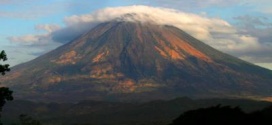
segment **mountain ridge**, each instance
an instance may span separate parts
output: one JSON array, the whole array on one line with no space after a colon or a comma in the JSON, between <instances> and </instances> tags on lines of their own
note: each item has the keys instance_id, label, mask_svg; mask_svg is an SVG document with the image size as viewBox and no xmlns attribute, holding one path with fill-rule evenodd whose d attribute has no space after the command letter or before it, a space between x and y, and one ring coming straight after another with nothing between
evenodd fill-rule
<instances>
[{"instance_id":1,"label":"mountain ridge","mask_svg":"<svg viewBox=\"0 0 272 125\"><path fill-rule=\"evenodd\" d=\"M21 98L27 98L32 97L36 99L40 97L47 99L55 99L72 100L83 99L106 100L148 100L174 98L179 96L200 97L223 96L227 97L248 96L269 96L271 92L271 71L259 67L216 50L179 29L175 27L167 25L159 25L147 23L140 23L121 21L115 21L113 22L106 22L101 24L70 42L50 52L27 63L14 67L13 71L4 78L3 82L19 93L15 95ZM69 98L70 95L73 99Z\"/></svg>"}]
</instances>

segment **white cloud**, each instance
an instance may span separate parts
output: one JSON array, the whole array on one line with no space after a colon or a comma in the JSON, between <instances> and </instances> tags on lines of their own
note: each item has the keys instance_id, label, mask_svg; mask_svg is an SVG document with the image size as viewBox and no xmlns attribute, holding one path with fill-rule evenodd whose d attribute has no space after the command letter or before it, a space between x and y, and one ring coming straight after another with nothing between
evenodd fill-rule
<instances>
[{"instance_id":1,"label":"white cloud","mask_svg":"<svg viewBox=\"0 0 272 125\"><path fill-rule=\"evenodd\" d=\"M173 25L178 27L189 32L202 39L209 38L209 32L227 32L221 29L225 28L223 29L233 30L233 29L230 24L229 24L225 21L220 19L212 18L212 19L201 16L194 14L186 13L175 10L174 9L160 8L144 6L127 6L129 7L124 7L108 8L94 12L94 13L83 15L75 15L70 17L66 17L65 20L66 24L71 27L76 25L88 23L90 27L98 23L103 22L109 21L114 19L121 18L124 20L129 21L139 21L143 22L150 21L154 22L158 24L167 25ZM129 14L133 14L135 13L137 14L132 17L125 17L122 15Z\"/></svg>"},{"instance_id":2,"label":"white cloud","mask_svg":"<svg viewBox=\"0 0 272 125\"><path fill-rule=\"evenodd\" d=\"M228 7L234 5L236 5L243 2L242 0L138 0L138 2L142 4L147 5L167 7L175 8L181 10L190 11L194 11L200 9L207 8L212 6L223 7Z\"/></svg>"},{"instance_id":3,"label":"white cloud","mask_svg":"<svg viewBox=\"0 0 272 125\"><path fill-rule=\"evenodd\" d=\"M15 37L15 36L7 38L12 42L14 42L24 44L32 44L37 42L41 40L39 39L43 36L41 35L27 35L23 36Z\"/></svg>"},{"instance_id":4,"label":"white cloud","mask_svg":"<svg viewBox=\"0 0 272 125\"><path fill-rule=\"evenodd\" d=\"M46 31L45 33L36 35L30 34L22 36L16 36L8 37L7 39L11 42L18 43L24 45L32 45L43 44L47 44L51 42L54 42L51 37L51 33L60 29L61 29L60 26L53 24L47 24L43 25L36 25L35 28L37 30Z\"/></svg>"},{"instance_id":5,"label":"white cloud","mask_svg":"<svg viewBox=\"0 0 272 125\"><path fill-rule=\"evenodd\" d=\"M255 63L255 64L260 66L263 67L267 68L268 69L272 70L272 63Z\"/></svg>"},{"instance_id":6,"label":"white cloud","mask_svg":"<svg viewBox=\"0 0 272 125\"><path fill-rule=\"evenodd\" d=\"M41 25L37 25L36 24L35 29L40 30L44 30L50 33L59 29L60 29L60 26L55 24L44 24L46 25L39 24Z\"/></svg>"}]
</instances>

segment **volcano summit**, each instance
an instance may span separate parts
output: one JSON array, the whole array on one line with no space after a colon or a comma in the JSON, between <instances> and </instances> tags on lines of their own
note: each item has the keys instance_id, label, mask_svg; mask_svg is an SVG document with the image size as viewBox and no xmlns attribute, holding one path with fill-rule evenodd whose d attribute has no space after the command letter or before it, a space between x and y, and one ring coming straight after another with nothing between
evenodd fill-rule
<instances>
[{"instance_id":1,"label":"volcano summit","mask_svg":"<svg viewBox=\"0 0 272 125\"><path fill-rule=\"evenodd\" d=\"M268 70L254 65L216 50L191 36L180 29L169 25L160 25L150 22L140 22L128 20L119 19L108 22L102 23L93 28L88 32L82 35L70 42L52 51L29 62L14 67L1 81L15 91L15 97L25 99L59 101L75 101L87 99L98 100L129 101L146 101L158 99L172 99L180 96L199 97L266 97L272 95L272 72ZM125 19L132 19L133 14L128 14L123 17L131 17Z\"/></svg>"}]
</instances>

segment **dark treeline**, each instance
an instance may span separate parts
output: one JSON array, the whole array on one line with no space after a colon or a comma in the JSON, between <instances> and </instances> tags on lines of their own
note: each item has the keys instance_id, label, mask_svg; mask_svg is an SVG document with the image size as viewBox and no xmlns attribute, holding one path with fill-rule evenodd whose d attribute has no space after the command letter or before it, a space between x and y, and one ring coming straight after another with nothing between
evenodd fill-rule
<instances>
[{"instance_id":1,"label":"dark treeline","mask_svg":"<svg viewBox=\"0 0 272 125\"><path fill-rule=\"evenodd\" d=\"M207 108L202 108L188 111L179 116L177 119L175 119L171 125L235 125L233 124L242 125L240 124L247 125L271 125L272 123L272 106L269 107L262 110L249 113L244 112L238 107L225 106L217 105L218 106L214 106Z\"/></svg>"}]
</instances>

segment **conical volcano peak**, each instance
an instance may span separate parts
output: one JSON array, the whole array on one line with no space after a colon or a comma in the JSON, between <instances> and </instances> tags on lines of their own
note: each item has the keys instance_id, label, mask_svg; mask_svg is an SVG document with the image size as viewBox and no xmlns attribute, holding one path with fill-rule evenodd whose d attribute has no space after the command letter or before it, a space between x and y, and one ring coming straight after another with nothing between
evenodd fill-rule
<instances>
[{"instance_id":1,"label":"conical volcano peak","mask_svg":"<svg viewBox=\"0 0 272 125\"><path fill-rule=\"evenodd\" d=\"M132 22L115 21L113 22L103 23L97 27L87 34L87 36L103 37L103 41L89 41L75 42L72 46L80 47L79 50L84 50L88 45L91 48L102 49L103 51L96 54L95 59L94 57L95 62L99 62L98 58L99 59L106 56L111 57L118 57L124 53L130 58L134 58L136 62L140 61L145 62L150 62L144 59L149 59L150 57L154 59L161 58L168 60L176 61L185 60L193 57L201 60L207 62L212 62L212 59L204 52L202 52L192 45L193 43L185 39L187 34L179 29L172 26L160 25L148 23ZM179 31L182 35L177 35ZM130 17L132 15L126 15ZM61 57L66 56L62 55ZM85 44L81 43L85 42Z\"/></svg>"},{"instance_id":2,"label":"conical volcano peak","mask_svg":"<svg viewBox=\"0 0 272 125\"><path fill-rule=\"evenodd\" d=\"M86 33L74 40L34 60L14 68L11 73L7 74L6 79L0 79L18 93L16 98L42 98L56 101L61 99L67 101L72 98L80 100L83 99L106 100L145 100L164 99L175 98L180 96L199 97L215 97L226 96L231 97L259 95L260 96L266 96L271 94L272 82L271 71L266 70L216 50L191 36L185 32L173 26L144 23L137 21L139 17L150 18L146 15L131 14L125 14L119 21L114 21L102 23L98 25ZM31 94L35 92L35 97Z\"/></svg>"}]
</instances>

